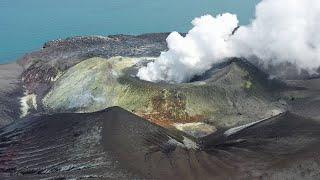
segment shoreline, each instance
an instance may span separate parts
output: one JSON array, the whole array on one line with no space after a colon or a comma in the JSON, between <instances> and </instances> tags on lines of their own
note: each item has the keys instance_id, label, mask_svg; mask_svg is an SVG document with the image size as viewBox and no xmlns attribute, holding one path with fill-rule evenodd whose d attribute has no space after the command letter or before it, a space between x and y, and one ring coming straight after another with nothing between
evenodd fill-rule
<instances>
[{"instance_id":1,"label":"shoreline","mask_svg":"<svg viewBox=\"0 0 320 180\"><path fill-rule=\"evenodd\" d=\"M151 33L133 34L112 34L104 36L105 35L77 35L63 38L59 38L46 41L39 45L38 48L34 48L21 53L20 52L21 55L16 56L16 58L10 60L6 59L1 59L0 57L0 65L12 64L13 63L17 62L25 56L29 54L35 52L40 51L45 48L44 47L48 46L48 44L52 44L65 41L72 39L81 38L91 38L89 37L96 38L109 38L125 36L130 37L137 37L137 38L145 36L145 37L148 36L161 35L163 34L167 36L171 32L149 32ZM185 35L187 33L184 33L180 32L181 35Z\"/></svg>"}]
</instances>

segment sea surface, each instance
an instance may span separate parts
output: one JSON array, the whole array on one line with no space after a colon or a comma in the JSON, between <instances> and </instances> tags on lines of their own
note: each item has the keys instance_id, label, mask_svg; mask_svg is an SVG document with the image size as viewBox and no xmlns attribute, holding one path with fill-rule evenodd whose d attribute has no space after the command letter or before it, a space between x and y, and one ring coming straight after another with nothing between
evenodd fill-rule
<instances>
[{"instance_id":1,"label":"sea surface","mask_svg":"<svg viewBox=\"0 0 320 180\"><path fill-rule=\"evenodd\" d=\"M174 31L185 32L191 28L191 20L195 17L207 14L214 15L225 12L229 12L237 14L241 24L247 24L254 16L255 5L261 0L0 0L0 63L6 63L15 60L28 52L41 48L44 42L50 40L82 35L99 35L122 34L130 34L135 35L144 33L159 32L169 32Z\"/></svg>"}]
</instances>

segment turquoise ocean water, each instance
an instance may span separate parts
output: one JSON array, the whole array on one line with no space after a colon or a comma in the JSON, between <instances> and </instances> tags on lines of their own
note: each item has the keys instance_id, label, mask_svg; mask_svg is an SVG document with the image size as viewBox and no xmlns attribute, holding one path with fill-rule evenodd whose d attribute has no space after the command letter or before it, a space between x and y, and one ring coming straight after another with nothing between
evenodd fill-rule
<instances>
[{"instance_id":1,"label":"turquoise ocean water","mask_svg":"<svg viewBox=\"0 0 320 180\"><path fill-rule=\"evenodd\" d=\"M246 24L254 17L254 7L261 0L0 0L0 63L5 63L16 59L26 53L41 48L44 42L55 39L81 35L137 34L155 32L166 32L175 31L186 32L191 26L190 21L195 17L207 14L211 14L215 15L219 13L228 12L237 14L241 24Z\"/></svg>"}]
</instances>

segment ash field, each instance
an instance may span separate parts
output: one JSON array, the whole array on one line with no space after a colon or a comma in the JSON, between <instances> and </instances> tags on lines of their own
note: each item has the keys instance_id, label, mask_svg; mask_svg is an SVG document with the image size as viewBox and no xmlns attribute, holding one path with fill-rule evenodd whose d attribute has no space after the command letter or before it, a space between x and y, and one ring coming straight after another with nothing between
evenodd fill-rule
<instances>
[{"instance_id":1,"label":"ash field","mask_svg":"<svg viewBox=\"0 0 320 180\"><path fill-rule=\"evenodd\" d=\"M229 58L222 62L216 64L204 73L193 77L190 81L181 83L151 82L139 79L136 75L139 69L159 56L161 52L167 50L166 40L168 33L160 33L135 36L126 35L78 37L47 42L41 50L27 54L15 63L0 65L0 179L71 179L75 178L110 179L320 179L320 77L294 71L294 66L284 65L265 69L257 63L241 58Z\"/></svg>"}]
</instances>

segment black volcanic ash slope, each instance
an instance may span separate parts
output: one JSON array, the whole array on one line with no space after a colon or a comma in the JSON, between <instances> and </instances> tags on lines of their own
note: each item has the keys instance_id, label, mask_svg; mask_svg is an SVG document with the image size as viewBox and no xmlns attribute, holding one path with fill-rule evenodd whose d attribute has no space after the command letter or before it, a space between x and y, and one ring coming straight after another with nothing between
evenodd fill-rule
<instances>
[{"instance_id":1,"label":"black volcanic ash slope","mask_svg":"<svg viewBox=\"0 0 320 180\"><path fill-rule=\"evenodd\" d=\"M23 92L21 84L20 74L21 74L23 70L21 66L16 63L11 63L13 64L1 64L0 67L0 127L1 127L8 124L16 119L18 119L21 113L20 110L20 101L19 97L23 96Z\"/></svg>"},{"instance_id":2,"label":"black volcanic ash slope","mask_svg":"<svg viewBox=\"0 0 320 180\"><path fill-rule=\"evenodd\" d=\"M52 178L86 178L90 177L101 178L132 179L132 178L163 179L224 179L228 178L237 179L255 178L274 179L277 177L298 179L302 177L316 179L320 177L318 170L320 143L320 124L310 119L306 119L289 113L285 113L242 130L228 136L222 135L211 135L199 140L196 146L194 141L177 132L171 132L138 117L120 108L115 107L91 114L60 114L41 116L23 120L0 129L1 146L0 151L0 178L21 178L25 179Z\"/></svg>"}]
</instances>

